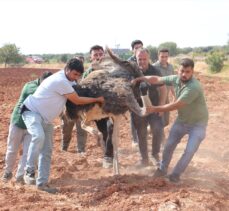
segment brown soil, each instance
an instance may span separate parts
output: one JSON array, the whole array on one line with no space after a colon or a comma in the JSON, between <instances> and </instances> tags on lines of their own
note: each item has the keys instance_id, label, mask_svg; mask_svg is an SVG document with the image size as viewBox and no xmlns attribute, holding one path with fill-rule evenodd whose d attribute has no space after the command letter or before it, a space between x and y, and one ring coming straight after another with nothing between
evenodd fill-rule
<instances>
[{"instance_id":1,"label":"brown soil","mask_svg":"<svg viewBox=\"0 0 229 211\"><path fill-rule=\"evenodd\" d=\"M229 210L229 146L228 142L229 138L228 126L229 118L229 83L219 78L202 76L204 75L197 74L204 87L210 114L209 124L206 138L201 145L199 149L183 176L180 184L173 184L163 179L153 179L152 176L156 168L152 166L142 169L138 169L135 164L139 159L139 153L131 148L129 121L128 113L124 118L121 126L119 150L121 169L121 176L113 176L112 169L104 169L101 167L102 159L102 148L98 146L94 137L89 136L87 143L87 149L86 156L83 157L75 153L75 147L76 139L74 135L68 152L62 152L60 149L61 138L60 129L56 129L54 141L54 150L52 160L50 184L60 189L60 193L53 195L36 190L36 188L31 186L16 184L14 179L7 183L0 182L0 210L107 210L158 210L162 211L175 210ZM0 167L1 173L3 172L4 160L10 115L19 95L24 83L38 77L43 70L35 69L0 69L0 154ZM186 137L175 151L173 160L170 166L172 168L179 157L182 153L186 143ZM172 112L172 120L177 113ZM58 118L54 124L59 125ZM169 128L166 128L167 135Z\"/></svg>"}]
</instances>

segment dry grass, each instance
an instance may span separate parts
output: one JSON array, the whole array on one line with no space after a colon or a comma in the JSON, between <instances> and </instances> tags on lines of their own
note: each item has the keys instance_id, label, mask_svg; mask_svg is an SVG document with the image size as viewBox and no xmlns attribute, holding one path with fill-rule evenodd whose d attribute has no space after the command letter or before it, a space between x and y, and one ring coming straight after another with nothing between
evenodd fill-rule
<instances>
[{"instance_id":1,"label":"dry grass","mask_svg":"<svg viewBox=\"0 0 229 211\"><path fill-rule=\"evenodd\" d=\"M202 59L199 60L195 59L195 71L202 73L202 74L214 77L215 76L224 78L227 80L229 80L229 61L225 62L225 65L223 69L220 73L217 73L213 74L209 72L208 66L204 60ZM44 68L51 69L63 69L65 65L64 63L54 63L50 64L46 63L41 63L43 64L27 64L22 67L25 68L39 68L46 69ZM170 62L174 65L175 71L177 71L178 65L176 56L172 58L170 58ZM86 70L90 65L89 63L85 63L84 65L85 69ZM0 64L0 68L4 68L4 64Z\"/></svg>"},{"instance_id":2,"label":"dry grass","mask_svg":"<svg viewBox=\"0 0 229 211\"><path fill-rule=\"evenodd\" d=\"M50 63L52 64L47 63L43 63L41 64L26 64L23 66L21 67L26 68L36 68L47 69L45 68L50 69L63 69L65 65L64 63ZM84 64L85 69L87 69L89 66L89 64L87 63ZM0 64L0 68L4 68L4 64Z\"/></svg>"},{"instance_id":3,"label":"dry grass","mask_svg":"<svg viewBox=\"0 0 229 211\"><path fill-rule=\"evenodd\" d=\"M229 80L229 61L226 61L224 65L224 67L221 72L217 73L214 73L214 74L209 71L209 67L208 66L202 57L200 60L199 58L195 58L195 71L199 72L205 75L213 77L221 77L227 80ZM176 57L170 59L171 63L174 65L175 69L176 72L179 66L177 62L178 61Z\"/></svg>"}]
</instances>

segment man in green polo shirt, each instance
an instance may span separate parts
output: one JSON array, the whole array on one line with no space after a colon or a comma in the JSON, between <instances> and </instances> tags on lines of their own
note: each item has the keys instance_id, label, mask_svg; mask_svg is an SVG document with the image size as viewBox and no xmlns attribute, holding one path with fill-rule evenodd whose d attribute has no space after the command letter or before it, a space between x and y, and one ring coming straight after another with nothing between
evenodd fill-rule
<instances>
[{"instance_id":1,"label":"man in green polo shirt","mask_svg":"<svg viewBox=\"0 0 229 211\"><path fill-rule=\"evenodd\" d=\"M31 135L28 132L24 122L21 115L20 108L25 99L30 95L34 93L40 84L45 78L49 77L52 73L47 71L43 73L41 77L33 81L31 81L25 84L23 88L19 99L15 107L11 116L11 120L9 128L9 131L7 143L7 148L5 160L5 169L1 179L5 182L11 179L14 166L15 165L18 152L20 145L23 144L23 154L21 159L18 165L18 168L16 174L16 181L19 182L23 182L24 169L26 164L28 147L31 139Z\"/></svg>"},{"instance_id":2,"label":"man in green polo shirt","mask_svg":"<svg viewBox=\"0 0 229 211\"><path fill-rule=\"evenodd\" d=\"M188 165L192 159L195 153L198 149L200 144L205 137L206 133L206 129L208 121L208 111L204 96L203 91L200 84L198 80L194 78L193 74L194 70L194 61L188 58L183 58L180 64L181 65L178 72L178 75L164 76L165 77L149 76L141 77L134 80L133 83L140 81L146 81L153 84L158 84L173 85L175 91L176 99L174 102L168 104L157 106L152 106L147 108L148 113L159 112L165 112L167 111L178 110L178 114L177 118L170 131L168 139L163 152L162 162L157 170L154 175L155 177L162 176L166 176L168 167L170 162L172 158L173 153L177 145L186 134L189 136L185 151L176 165L173 170L171 174L168 175L169 180L173 182L177 182L180 180L180 176L185 170Z\"/></svg>"}]
</instances>

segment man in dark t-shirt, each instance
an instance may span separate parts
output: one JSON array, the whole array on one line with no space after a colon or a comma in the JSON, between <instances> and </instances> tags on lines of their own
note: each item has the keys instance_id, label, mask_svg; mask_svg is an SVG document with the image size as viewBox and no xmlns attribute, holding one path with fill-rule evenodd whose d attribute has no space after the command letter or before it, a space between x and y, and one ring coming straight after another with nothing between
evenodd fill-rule
<instances>
[{"instance_id":1,"label":"man in dark t-shirt","mask_svg":"<svg viewBox=\"0 0 229 211\"><path fill-rule=\"evenodd\" d=\"M150 126L152 133L152 149L151 158L154 164L157 165L159 164L159 155L161 143L163 136L163 128L162 113L154 113L145 117L141 117L135 114L132 114L133 118L133 124L136 129L139 141L139 148L142 160L141 160L140 164L144 166L148 165L149 162L147 144L147 125L151 125ZM161 76L160 72L153 66L149 63L150 59L149 53L147 49L139 49L136 54L137 63L139 67L142 71L145 76L153 76L151 75ZM156 85L149 85L149 89L148 94L151 101L152 105L161 105L165 104L166 96L166 88L164 85L160 86ZM139 90L139 82L134 89L135 96L141 107L142 105L142 101L140 97Z\"/></svg>"}]
</instances>

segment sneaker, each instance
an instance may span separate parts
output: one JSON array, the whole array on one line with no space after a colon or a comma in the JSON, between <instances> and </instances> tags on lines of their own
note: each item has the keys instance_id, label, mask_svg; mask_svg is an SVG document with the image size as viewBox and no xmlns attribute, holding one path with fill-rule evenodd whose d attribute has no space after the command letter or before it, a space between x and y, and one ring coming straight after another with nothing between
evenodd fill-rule
<instances>
[{"instance_id":1,"label":"sneaker","mask_svg":"<svg viewBox=\"0 0 229 211\"><path fill-rule=\"evenodd\" d=\"M67 151L68 149L68 147L66 146L62 146L62 151Z\"/></svg>"},{"instance_id":2,"label":"sneaker","mask_svg":"<svg viewBox=\"0 0 229 211\"><path fill-rule=\"evenodd\" d=\"M176 183L180 182L180 176L175 174L172 174L168 175L168 178L170 182Z\"/></svg>"},{"instance_id":3,"label":"sneaker","mask_svg":"<svg viewBox=\"0 0 229 211\"><path fill-rule=\"evenodd\" d=\"M153 176L155 178L162 177L166 176L166 172L161 170L161 169L158 168L155 172Z\"/></svg>"},{"instance_id":4,"label":"sneaker","mask_svg":"<svg viewBox=\"0 0 229 211\"><path fill-rule=\"evenodd\" d=\"M159 167L160 165L160 160L159 155L154 155L151 157L151 161L154 166Z\"/></svg>"},{"instance_id":5,"label":"sneaker","mask_svg":"<svg viewBox=\"0 0 229 211\"><path fill-rule=\"evenodd\" d=\"M38 185L37 188L39 190L47 192L51 194L56 194L58 191L58 189L50 187L48 184L40 184L42 185Z\"/></svg>"},{"instance_id":6,"label":"sneaker","mask_svg":"<svg viewBox=\"0 0 229 211\"><path fill-rule=\"evenodd\" d=\"M4 172L4 173L1 179L3 182L7 182L11 179L13 175L12 176L12 172Z\"/></svg>"},{"instance_id":7,"label":"sneaker","mask_svg":"<svg viewBox=\"0 0 229 211\"><path fill-rule=\"evenodd\" d=\"M25 184L31 185L35 185L36 183L35 175L35 171L33 170L26 170L24 177L24 180Z\"/></svg>"},{"instance_id":8,"label":"sneaker","mask_svg":"<svg viewBox=\"0 0 229 211\"><path fill-rule=\"evenodd\" d=\"M138 142L134 142L133 140L132 145L133 150L134 149L138 149Z\"/></svg>"},{"instance_id":9,"label":"sneaker","mask_svg":"<svg viewBox=\"0 0 229 211\"><path fill-rule=\"evenodd\" d=\"M21 176L16 177L16 183L19 183L24 184L25 183L24 179L24 175L19 175Z\"/></svg>"},{"instance_id":10,"label":"sneaker","mask_svg":"<svg viewBox=\"0 0 229 211\"><path fill-rule=\"evenodd\" d=\"M149 163L148 159L141 159L141 160L137 162L136 167L139 168L143 168L149 166Z\"/></svg>"},{"instance_id":11,"label":"sneaker","mask_svg":"<svg viewBox=\"0 0 229 211\"><path fill-rule=\"evenodd\" d=\"M79 156L82 157L86 157L86 153L84 152L78 152Z\"/></svg>"},{"instance_id":12,"label":"sneaker","mask_svg":"<svg viewBox=\"0 0 229 211\"><path fill-rule=\"evenodd\" d=\"M104 157L103 160L103 166L102 164L103 168L109 169L107 168L112 168L113 166L113 158L111 157Z\"/></svg>"}]
</instances>

